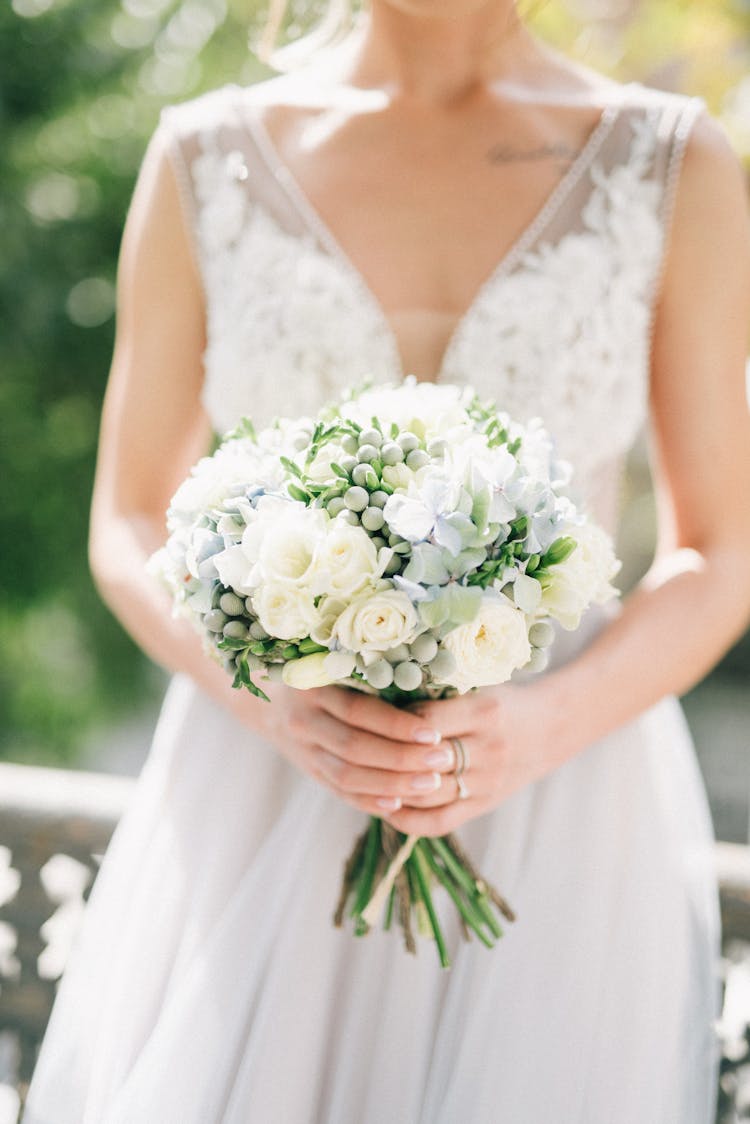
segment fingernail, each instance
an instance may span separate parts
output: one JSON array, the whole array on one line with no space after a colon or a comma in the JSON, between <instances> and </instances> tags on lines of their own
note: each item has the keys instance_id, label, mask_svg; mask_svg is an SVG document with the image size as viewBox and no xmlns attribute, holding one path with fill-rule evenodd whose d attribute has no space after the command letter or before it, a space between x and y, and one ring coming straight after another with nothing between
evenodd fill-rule
<instances>
[{"instance_id":1,"label":"fingernail","mask_svg":"<svg viewBox=\"0 0 750 1124\"><path fill-rule=\"evenodd\" d=\"M431 792L440 787L441 781L440 773L432 773L413 776L410 781L410 787L413 791L420 792Z\"/></svg>"},{"instance_id":2,"label":"fingernail","mask_svg":"<svg viewBox=\"0 0 750 1124\"><path fill-rule=\"evenodd\" d=\"M440 732L429 728L419 728L414 735L414 740L419 743L424 744L437 744L442 740Z\"/></svg>"},{"instance_id":3,"label":"fingernail","mask_svg":"<svg viewBox=\"0 0 750 1124\"><path fill-rule=\"evenodd\" d=\"M454 759L454 755L453 751L446 747L432 750L423 757L424 764L429 768L434 769L439 769L453 764Z\"/></svg>"},{"instance_id":4,"label":"fingernail","mask_svg":"<svg viewBox=\"0 0 750 1124\"><path fill-rule=\"evenodd\" d=\"M396 811L400 809L402 805L402 800L399 798L393 797L395 798L377 798L375 802L377 806L385 810Z\"/></svg>"}]
</instances>

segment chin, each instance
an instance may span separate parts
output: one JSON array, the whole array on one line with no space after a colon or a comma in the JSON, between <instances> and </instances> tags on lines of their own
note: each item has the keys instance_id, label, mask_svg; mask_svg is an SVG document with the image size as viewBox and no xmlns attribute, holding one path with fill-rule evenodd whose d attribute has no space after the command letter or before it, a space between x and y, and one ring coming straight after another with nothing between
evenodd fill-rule
<instances>
[{"instance_id":1,"label":"chin","mask_svg":"<svg viewBox=\"0 0 750 1124\"><path fill-rule=\"evenodd\" d=\"M481 10L493 7L497 4L497 0L379 0L382 5L405 15L423 18L440 18L459 19L473 14Z\"/></svg>"}]
</instances>

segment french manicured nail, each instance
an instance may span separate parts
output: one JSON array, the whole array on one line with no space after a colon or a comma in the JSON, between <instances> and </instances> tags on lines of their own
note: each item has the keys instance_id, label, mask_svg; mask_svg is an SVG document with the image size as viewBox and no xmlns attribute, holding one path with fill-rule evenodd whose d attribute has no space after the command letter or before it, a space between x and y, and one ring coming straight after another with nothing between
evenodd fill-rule
<instances>
[{"instance_id":1,"label":"french manicured nail","mask_svg":"<svg viewBox=\"0 0 750 1124\"><path fill-rule=\"evenodd\" d=\"M396 811L400 809L402 805L402 799L395 797L393 798L377 798L375 802L377 806L385 810Z\"/></svg>"},{"instance_id":2,"label":"french manicured nail","mask_svg":"<svg viewBox=\"0 0 750 1124\"><path fill-rule=\"evenodd\" d=\"M416 792L433 792L440 786L441 782L440 773L432 773L413 776L410 781L410 788Z\"/></svg>"},{"instance_id":3,"label":"french manicured nail","mask_svg":"<svg viewBox=\"0 0 750 1124\"><path fill-rule=\"evenodd\" d=\"M415 741L421 744L431 744L436 745L442 740L440 732L429 728L421 728L416 731L414 735Z\"/></svg>"},{"instance_id":4,"label":"french manicured nail","mask_svg":"<svg viewBox=\"0 0 750 1124\"><path fill-rule=\"evenodd\" d=\"M426 754L423 759L424 763L428 768L435 769L440 769L453 764L455 755L451 749L446 747L433 750Z\"/></svg>"}]
</instances>

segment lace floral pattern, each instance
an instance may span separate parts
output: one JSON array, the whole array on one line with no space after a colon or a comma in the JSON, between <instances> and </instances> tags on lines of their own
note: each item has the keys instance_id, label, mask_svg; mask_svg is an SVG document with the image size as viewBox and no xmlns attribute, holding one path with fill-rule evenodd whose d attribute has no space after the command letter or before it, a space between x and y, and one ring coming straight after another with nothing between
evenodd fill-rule
<instances>
[{"instance_id":1,"label":"lace floral pattern","mask_svg":"<svg viewBox=\"0 0 750 1124\"><path fill-rule=\"evenodd\" d=\"M439 377L441 381L470 382L521 420L540 414L555 435L562 454L574 463L582 492L615 466L635 439L646 415L653 288L663 254L665 175L656 162L662 106L657 104L622 106L618 112L627 128L614 160L604 127L557 209L544 208L517 247L480 290L448 344ZM255 197L248 149L227 142L221 112L198 131L198 155L187 166L194 199L196 236L207 301L204 402L218 431L229 429L244 412L264 423L278 413L310 413L352 381L396 381L401 375L395 339L381 310L352 267L299 207L299 228L286 230L265 199ZM276 192L294 197L281 169L270 167ZM170 110L185 119L191 104Z\"/></svg>"}]
</instances>

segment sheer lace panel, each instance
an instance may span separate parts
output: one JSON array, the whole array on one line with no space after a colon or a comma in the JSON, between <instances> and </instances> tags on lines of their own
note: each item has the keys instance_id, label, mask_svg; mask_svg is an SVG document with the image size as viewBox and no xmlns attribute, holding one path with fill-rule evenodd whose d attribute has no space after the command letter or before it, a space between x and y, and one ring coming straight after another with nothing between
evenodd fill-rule
<instances>
[{"instance_id":1,"label":"sheer lace panel","mask_svg":"<svg viewBox=\"0 0 750 1124\"><path fill-rule=\"evenodd\" d=\"M701 102L631 84L622 88L622 101L605 112L572 170L483 286L449 338L439 374L440 381L468 382L520 419L541 415L576 469L578 486L608 524L614 520L619 466L645 420L653 313L684 145ZM310 413L352 382L398 380L402 374L397 337L363 279L317 216L259 125L257 89L229 86L164 111L160 128L166 134L205 288L207 317L204 402L218 431L231 427L243 412L263 423L280 413Z\"/></svg>"}]
</instances>

